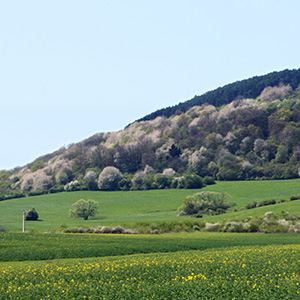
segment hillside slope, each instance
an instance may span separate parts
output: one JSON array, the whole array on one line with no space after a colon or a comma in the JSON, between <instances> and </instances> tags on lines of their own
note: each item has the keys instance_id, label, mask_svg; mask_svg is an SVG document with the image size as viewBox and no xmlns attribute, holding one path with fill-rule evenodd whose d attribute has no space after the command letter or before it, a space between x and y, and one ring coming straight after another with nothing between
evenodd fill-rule
<instances>
[{"instance_id":1,"label":"hillside slope","mask_svg":"<svg viewBox=\"0 0 300 300\"><path fill-rule=\"evenodd\" d=\"M204 182L209 183L212 179L225 180L284 179L299 177L298 170L300 158L300 107L299 70L277 72L238 82L199 97L201 105L193 105L195 98L185 103L185 108L168 117L160 116L134 122L121 131L109 133L99 133L83 141L39 158L27 166L10 171L0 171L0 194L33 193L33 191L52 191L86 189L116 190L166 188L200 188L203 184L200 177L210 176ZM207 95L214 95L211 100L215 105L202 103ZM246 98L242 95L256 95L261 89L261 93L253 98ZM236 99L225 105L232 97ZM267 84L271 85L262 89Z\"/></svg>"},{"instance_id":2,"label":"hillside slope","mask_svg":"<svg viewBox=\"0 0 300 300\"><path fill-rule=\"evenodd\" d=\"M186 112L190 108L197 105L198 106L207 103L218 107L225 104L228 104L239 97L246 98L257 98L266 87L273 87L281 84L285 85L289 85L294 89L296 89L300 83L300 69L295 70L285 70L278 72L273 72L262 76L258 76L229 84L199 96L196 96L192 99L176 105L158 110L136 121L142 121L155 119L156 117L161 116L169 117L177 113Z\"/></svg>"}]
</instances>

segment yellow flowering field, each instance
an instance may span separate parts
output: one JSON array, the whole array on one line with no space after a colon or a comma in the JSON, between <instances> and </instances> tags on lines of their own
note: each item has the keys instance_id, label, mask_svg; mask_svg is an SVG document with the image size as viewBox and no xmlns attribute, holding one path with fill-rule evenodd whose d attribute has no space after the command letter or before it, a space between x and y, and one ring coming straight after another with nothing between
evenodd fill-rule
<instances>
[{"instance_id":1,"label":"yellow flowering field","mask_svg":"<svg viewBox=\"0 0 300 300\"><path fill-rule=\"evenodd\" d=\"M169 253L142 254L126 256L61 260L50 261L2 263L0 267L0 299L252 299L300 299L300 245L273 245L269 246L251 246L189 251Z\"/></svg>"}]
</instances>

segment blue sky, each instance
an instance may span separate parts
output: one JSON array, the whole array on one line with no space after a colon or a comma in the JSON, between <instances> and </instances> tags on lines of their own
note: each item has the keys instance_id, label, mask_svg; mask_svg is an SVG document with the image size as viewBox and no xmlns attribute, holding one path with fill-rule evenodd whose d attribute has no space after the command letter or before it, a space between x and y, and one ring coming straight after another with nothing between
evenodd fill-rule
<instances>
[{"instance_id":1,"label":"blue sky","mask_svg":"<svg viewBox=\"0 0 300 300\"><path fill-rule=\"evenodd\" d=\"M0 99L1 103L0 134L0 169L9 169L29 163L39 156L56 150L71 143L78 142L98 132L117 131L139 118L158 109L173 105L234 81L285 69L300 68L299 44L300 22L300 1L293 0L279 1L260 0L242 1L163 0L140 1L136 0L86 1L69 0L33 1L0 1Z\"/></svg>"}]
</instances>

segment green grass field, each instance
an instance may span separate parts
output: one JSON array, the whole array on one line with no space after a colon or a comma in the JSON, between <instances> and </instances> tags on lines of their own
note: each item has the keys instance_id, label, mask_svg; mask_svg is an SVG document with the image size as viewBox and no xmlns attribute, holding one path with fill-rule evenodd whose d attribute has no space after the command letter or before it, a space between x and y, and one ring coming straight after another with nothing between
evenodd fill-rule
<instances>
[{"instance_id":1,"label":"green grass field","mask_svg":"<svg viewBox=\"0 0 300 300\"><path fill-rule=\"evenodd\" d=\"M197 190L155 190L149 191L115 192L76 192L53 194L9 200L0 202L0 224L6 227L9 232L0 233L0 299L161 299L300 299L300 234L222 233L205 232L131 235L93 234L58 234L42 233L59 227L64 224L70 227L84 225L94 226L101 225L129 225L138 222L163 222L167 223L197 221L198 219L186 217L176 217L176 211L186 196L197 192ZM268 211L278 212L285 211L300 215L300 201L287 202L248 210L243 209L248 203L270 199L288 199L293 195L300 194L300 179L295 180L244 182L220 182L202 189L229 193L237 204L226 214L215 216L206 216L198 222L216 222L224 219L243 218L251 216L261 216ZM68 218L68 211L74 202L82 198L93 199L99 203L99 214L96 218L88 220ZM30 209L34 207L38 211L41 221L26 222L27 234L21 233L22 223L22 209Z\"/></svg>"},{"instance_id":2,"label":"green grass field","mask_svg":"<svg viewBox=\"0 0 300 300\"><path fill-rule=\"evenodd\" d=\"M83 225L87 224L92 226L101 225L118 225L129 224L133 222L152 221L169 221L183 219L185 217L177 218L176 211L186 196L195 193L200 190L150 190L147 191L111 192L93 191L85 191L53 194L9 200L0 202L0 225L3 225L9 231L20 232L22 229L22 209L28 210L34 207L38 211L41 221L35 222L27 222L26 226L28 230L46 231L50 229L56 228L64 224L70 227ZM291 196L300 193L300 179L294 180L270 181L247 181L219 182L215 185L205 187L203 190L208 190L228 193L237 205L230 210L232 211L224 215L207 217L203 219L210 221L237 217L260 216L266 212L271 210L275 212L285 211L300 214L300 206L297 201L293 202L289 202L248 210L234 212L235 209L239 210L245 207L247 203L269 199L284 199L288 200ZM68 217L68 211L72 206L73 203L82 198L85 199L93 199L99 203L99 213L96 218L85 221L82 219L73 219Z\"/></svg>"}]
</instances>

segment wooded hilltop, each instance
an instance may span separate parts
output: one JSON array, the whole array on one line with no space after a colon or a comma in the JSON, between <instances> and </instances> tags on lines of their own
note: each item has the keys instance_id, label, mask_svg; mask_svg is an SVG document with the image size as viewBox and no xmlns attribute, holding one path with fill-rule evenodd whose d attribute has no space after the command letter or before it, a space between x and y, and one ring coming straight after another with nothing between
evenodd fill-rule
<instances>
[{"instance_id":1,"label":"wooded hilltop","mask_svg":"<svg viewBox=\"0 0 300 300\"><path fill-rule=\"evenodd\" d=\"M211 184L216 180L247 180L299 178L300 143L300 69L280 71L236 82L217 89L177 105L159 110L136 121L119 132L99 133L85 140L41 157L26 166L0 172L0 199L51 192L68 191L83 189L98 190L117 190L171 188L199 188L206 184Z\"/></svg>"}]
</instances>

